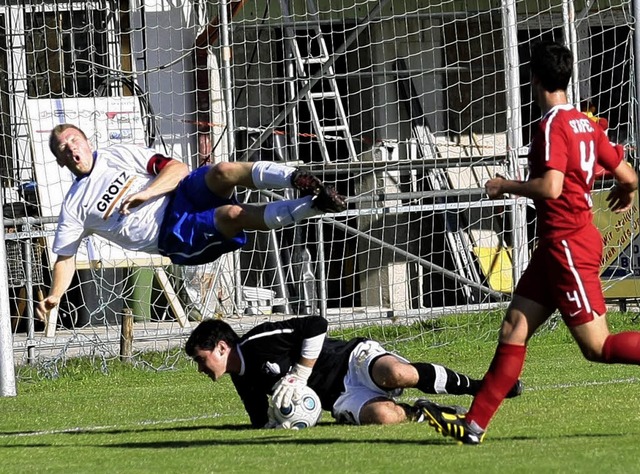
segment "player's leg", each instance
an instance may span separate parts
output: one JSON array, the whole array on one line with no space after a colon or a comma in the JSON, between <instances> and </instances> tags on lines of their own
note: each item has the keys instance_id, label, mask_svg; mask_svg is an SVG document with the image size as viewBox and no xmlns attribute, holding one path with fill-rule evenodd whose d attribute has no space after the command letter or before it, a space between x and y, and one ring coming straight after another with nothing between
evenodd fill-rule
<instances>
[{"instance_id":1,"label":"player's leg","mask_svg":"<svg viewBox=\"0 0 640 474\"><path fill-rule=\"evenodd\" d=\"M204 176L205 185L214 195L231 200L236 185L256 189L293 187L300 190L300 194L309 194L298 199L277 201L266 204L241 204L235 202L217 206L212 210L214 215L213 220L216 231L226 238L231 239L244 230L264 230L279 229L300 221L329 212L341 212L347 207L343 197L332 188L323 186L318 179L305 172L301 172L295 168L271 162L239 163L229 163L223 162L208 168ZM317 186L321 186L321 192L317 195L312 195ZM198 190L197 182L189 188ZM201 196L206 193L196 192Z\"/></svg>"},{"instance_id":2,"label":"player's leg","mask_svg":"<svg viewBox=\"0 0 640 474\"><path fill-rule=\"evenodd\" d=\"M407 361L386 351L378 342L371 340L360 342L353 350L350 357L348 371L344 378L344 391L338 398L332 408L332 413L338 422L353 424L394 424L409 420L416 421L422 421L423 413L417 402L413 407L403 403L396 403L395 398L402 394L402 388L397 385L393 388L384 388L382 383L376 383L373 378L374 367L381 359L389 363L389 367L393 366L403 371L409 365ZM385 377L390 385L395 385L389 382L395 376L383 374L380 364L378 377ZM413 374L407 372L403 377L411 378L414 382L417 378L414 370ZM404 364L401 366L395 365L394 361ZM436 405L443 409L450 408Z\"/></svg>"},{"instance_id":3,"label":"player's leg","mask_svg":"<svg viewBox=\"0 0 640 474\"><path fill-rule=\"evenodd\" d=\"M640 365L640 332L634 331L623 332L616 334L610 334L605 315L597 316L592 321L576 326L569 327L571 333L578 344L585 358L593 362L629 364Z\"/></svg>"},{"instance_id":4,"label":"player's leg","mask_svg":"<svg viewBox=\"0 0 640 474\"><path fill-rule=\"evenodd\" d=\"M468 412L466 415L453 414L427 400L420 405L428 421L439 432L467 444L479 444L483 439L486 428L509 391L517 381L523 369L527 341L535 331L552 313L550 309L532 300L516 295L509 307L502 324L499 341L494 357ZM521 282L526 279L526 271Z\"/></svg>"},{"instance_id":5,"label":"player's leg","mask_svg":"<svg viewBox=\"0 0 640 474\"><path fill-rule=\"evenodd\" d=\"M640 364L640 332L632 331L611 335L606 320L606 307L600 277L600 268L602 243L599 232L594 226L590 226L577 237L564 239L556 257L558 261L564 260L564 267L571 269L564 272L566 276L558 283L558 292L559 308L566 323L586 359L596 362L632 364Z\"/></svg>"},{"instance_id":6,"label":"player's leg","mask_svg":"<svg viewBox=\"0 0 640 474\"><path fill-rule=\"evenodd\" d=\"M379 387L389 390L400 388L416 388L427 394L475 395L481 384L481 380L475 379L444 366L437 364L422 362L411 363L393 354L388 354L375 359L370 370L372 379ZM520 395L522 391L522 383L516 382L509 393L508 397Z\"/></svg>"},{"instance_id":7,"label":"player's leg","mask_svg":"<svg viewBox=\"0 0 640 474\"><path fill-rule=\"evenodd\" d=\"M377 398L369 401L361 408L359 418L359 423L363 425L366 424L380 424L385 425L402 423L412 418L411 407L396 403L394 400L386 398Z\"/></svg>"},{"instance_id":8,"label":"player's leg","mask_svg":"<svg viewBox=\"0 0 640 474\"><path fill-rule=\"evenodd\" d=\"M359 424L382 424L386 425L407 422L424 422L425 418L422 408L422 404L426 403L435 406L448 413L466 413L466 410L458 406L449 406L436 404L426 399L419 399L413 406L405 403L400 403L388 398L375 398L370 400L360 409Z\"/></svg>"},{"instance_id":9,"label":"player's leg","mask_svg":"<svg viewBox=\"0 0 640 474\"><path fill-rule=\"evenodd\" d=\"M223 198L229 198L233 195L236 186L241 186L249 188L254 188L252 177L252 171L253 163L249 162L220 162L209 167L205 175L205 179L206 185L212 193Z\"/></svg>"},{"instance_id":10,"label":"player's leg","mask_svg":"<svg viewBox=\"0 0 640 474\"><path fill-rule=\"evenodd\" d=\"M395 423L406 420L406 411L395 403L394 398L402 393L402 389L387 390L376 384L372 379L370 370L375 360L382 356L389 354L378 342L371 340L366 340L359 343L352 351L350 355L347 372L344 378L344 390L337 399L332 408L332 414L338 422L348 424Z\"/></svg>"},{"instance_id":11,"label":"player's leg","mask_svg":"<svg viewBox=\"0 0 640 474\"><path fill-rule=\"evenodd\" d=\"M483 440L486 428L510 389L518 379L523 368L527 341L534 332L550 315L551 311L540 304L521 296L516 295L508 309L501 327L499 343L489 368L467 414L463 415L449 413L441 407L428 401L422 401L421 406L429 424L444 435L452 437L458 441L467 444L479 444Z\"/></svg>"},{"instance_id":12,"label":"player's leg","mask_svg":"<svg viewBox=\"0 0 640 474\"><path fill-rule=\"evenodd\" d=\"M551 288L554 283L548 273L549 253L547 246L539 245L534 252L528 267L522 276L515 291L515 295L505 314L501 327L498 345L489 368L465 418L445 414L436 407L425 406L425 414L429 419L429 423L445 435L449 435L463 442L476 444L482 441L484 431L509 391L517 381L523 369L527 342L540 325L549 317L555 307Z\"/></svg>"},{"instance_id":13,"label":"player's leg","mask_svg":"<svg viewBox=\"0 0 640 474\"><path fill-rule=\"evenodd\" d=\"M292 188L298 190L301 196L316 195L321 191L323 184L321 180L311 173L292 167L274 162L263 161L259 161L254 163L251 171L252 187L256 189L273 189Z\"/></svg>"},{"instance_id":14,"label":"player's leg","mask_svg":"<svg viewBox=\"0 0 640 474\"><path fill-rule=\"evenodd\" d=\"M469 423L474 422L480 429L485 430L501 404L518 379L523 369L527 342L535 332L548 318L553 310L539 303L516 294L507 311L501 327L498 345L488 370L484 377L480 388L475 396L466 418Z\"/></svg>"},{"instance_id":15,"label":"player's leg","mask_svg":"<svg viewBox=\"0 0 640 474\"><path fill-rule=\"evenodd\" d=\"M552 277L554 273L549 274L550 252L547 246L541 244L535 250L528 266L517 286L514 297L507 310L501 326L498 345L491 363L482 381L482 385L475 396L466 418L467 422L479 430L484 431L509 391L517 381L523 369L527 342L534 333L549 317L556 306L552 290L555 284Z\"/></svg>"},{"instance_id":16,"label":"player's leg","mask_svg":"<svg viewBox=\"0 0 640 474\"><path fill-rule=\"evenodd\" d=\"M236 249L246 241L243 230L264 230L277 229L314 216L320 215L327 211L316 206L314 199L320 199L322 194L315 196L305 196L294 200L278 201L266 204L239 204L233 195L233 187L238 184L252 186L252 163L220 163L212 167L197 169L182 181L176 190L166 214L158 244L163 254L171 257L176 263L195 262L204 259L216 258L222 253ZM276 166L296 171L293 167ZM211 247L218 246L219 251Z\"/></svg>"},{"instance_id":17,"label":"player's leg","mask_svg":"<svg viewBox=\"0 0 640 474\"><path fill-rule=\"evenodd\" d=\"M629 331L616 334L611 334L606 338L604 343L600 362L609 363L631 364L640 365L640 332L636 331Z\"/></svg>"},{"instance_id":18,"label":"player's leg","mask_svg":"<svg viewBox=\"0 0 640 474\"><path fill-rule=\"evenodd\" d=\"M336 401L332 409L332 414L338 423L358 425L371 424L395 424L407 421L424 421L422 410L418 407L418 403L425 400L420 400L413 406L403 403L398 403L392 398L390 393L385 392L378 388L372 389L359 382L356 373L352 371L345 385L345 390ZM437 405L444 410L448 408L455 413L456 407L446 407Z\"/></svg>"},{"instance_id":19,"label":"player's leg","mask_svg":"<svg viewBox=\"0 0 640 474\"><path fill-rule=\"evenodd\" d=\"M290 188L297 189L302 199L291 201L286 200L269 203L265 212L265 221L270 228L278 228L293 222L289 217L294 211L299 213L310 212L305 218L327 212L342 212L347 208L345 197L339 194L333 186L325 185L313 174L299 169L272 162L260 162L254 162L251 172L253 187L257 189L269 189Z\"/></svg>"},{"instance_id":20,"label":"player's leg","mask_svg":"<svg viewBox=\"0 0 640 474\"><path fill-rule=\"evenodd\" d=\"M333 186L323 185L319 178L308 172L293 167L270 161L258 161L254 162L226 162L218 163L208 168L205 179L208 188L219 197L230 198L236 186L241 186L251 189L277 189L290 188L298 190L302 197L313 196L313 208L323 212L340 212L346 209L345 197L339 194ZM287 201L280 201L272 203L284 206Z\"/></svg>"},{"instance_id":21,"label":"player's leg","mask_svg":"<svg viewBox=\"0 0 640 474\"><path fill-rule=\"evenodd\" d=\"M606 341L610 335L605 315L599 316L596 314L591 321L575 326L569 326L569 330L577 343L586 359L595 362L604 362L603 357L603 351Z\"/></svg>"},{"instance_id":22,"label":"player's leg","mask_svg":"<svg viewBox=\"0 0 640 474\"><path fill-rule=\"evenodd\" d=\"M257 189L269 189L292 188L298 190L301 196L311 196L320 194L325 186L323 184L321 180L310 172L273 162L260 162L253 163L252 174L253 187Z\"/></svg>"},{"instance_id":23,"label":"player's leg","mask_svg":"<svg viewBox=\"0 0 640 474\"><path fill-rule=\"evenodd\" d=\"M279 229L297 222L316 216L324 214L326 212L315 207L311 195L293 200L278 201L266 204L234 204L221 206L215 209L214 217L215 227L218 231L227 238L231 238L243 230L264 230Z\"/></svg>"},{"instance_id":24,"label":"player's leg","mask_svg":"<svg viewBox=\"0 0 640 474\"><path fill-rule=\"evenodd\" d=\"M214 217L215 229L226 238L230 239L244 230L268 230L271 228L266 225L264 218L265 210L265 205L233 204L217 207L214 212Z\"/></svg>"},{"instance_id":25,"label":"player's leg","mask_svg":"<svg viewBox=\"0 0 640 474\"><path fill-rule=\"evenodd\" d=\"M234 191L235 186L241 186L251 189L277 189L290 188L297 189L301 196L316 195L320 193L323 187L322 181L311 173L289 166L274 162L264 161L256 162L221 162L209 167L206 176L207 185L211 191L221 197L230 197Z\"/></svg>"},{"instance_id":26,"label":"player's leg","mask_svg":"<svg viewBox=\"0 0 640 474\"><path fill-rule=\"evenodd\" d=\"M299 199L275 201L264 205L238 204L218 207L215 212L215 225L218 231L226 237L231 238L243 230L263 230L278 229L327 212L340 212L346 209L346 200L332 187L323 185L315 176L292 167L272 162L257 162L253 163L243 162L229 163L223 162L210 167L205 177L207 187L215 194L222 197L231 197L236 185L254 189L296 188L303 195Z\"/></svg>"}]
</instances>

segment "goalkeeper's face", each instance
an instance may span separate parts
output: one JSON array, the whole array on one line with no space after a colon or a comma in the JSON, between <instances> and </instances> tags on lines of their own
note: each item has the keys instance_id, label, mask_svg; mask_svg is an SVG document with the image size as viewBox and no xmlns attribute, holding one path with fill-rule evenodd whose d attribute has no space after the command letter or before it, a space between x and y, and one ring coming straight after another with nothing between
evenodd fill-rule
<instances>
[{"instance_id":1,"label":"goalkeeper's face","mask_svg":"<svg viewBox=\"0 0 640 474\"><path fill-rule=\"evenodd\" d=\"M198 371L208 376L211 380L215 381L226 373L226 368L227 352L219 345L212 349L203 349L197 347L194 354L193 359L196 363L198 367Z\"/></svg>"}]
</instances>

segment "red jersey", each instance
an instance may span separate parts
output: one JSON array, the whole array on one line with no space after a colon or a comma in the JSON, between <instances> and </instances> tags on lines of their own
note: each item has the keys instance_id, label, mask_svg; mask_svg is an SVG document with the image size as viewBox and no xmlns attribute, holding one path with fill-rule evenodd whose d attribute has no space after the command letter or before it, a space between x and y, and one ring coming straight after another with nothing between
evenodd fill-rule
<instances>
[{"instance_id":1,"label":"red jersey","mask_svg":"<svg viewBox=\"0 0 640 474\"><path fill-rule=\"evenodd\" d=\"M538 235L541 238L559 237L577 232L592 221L592 202L590 193L595 179L596 162L610 173L618 166L622 159L621 147L613 147L603 130L581 112L568 104L553 107L543 118L535 132L528 155L530 175L529 179L540 178L547 170L554 169L564 173L563 190L557 199L546 199L534 200L537 215Z\"/></svg>"}]
</instances>

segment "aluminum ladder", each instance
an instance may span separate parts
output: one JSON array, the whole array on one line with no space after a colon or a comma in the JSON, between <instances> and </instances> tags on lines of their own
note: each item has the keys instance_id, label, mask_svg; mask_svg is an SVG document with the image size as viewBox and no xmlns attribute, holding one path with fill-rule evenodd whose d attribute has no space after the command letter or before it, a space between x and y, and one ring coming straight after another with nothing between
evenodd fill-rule
<instances>
[{"instance_id":1,"label":"aluminum ladder","mask_svg":"<svg viewBox=\"0 0 640 474\"><path fill-rule=\"evenodd\" d=\"M300 39L296 34L294 28L290 26L285 27L285 37L288 42L288 52L295 67L286 68L287 75L292 79L288 89L288 95L293 98L296 92L294 83L297 78L302 88L307 85L312 74L310 69L317 64L323 72L323 80L318 82L316 86L327 87L327 90L315 91L311 89L305 96L315 134L324 162L329 163L333 161L327 146L327 141L345 141L349 161L357 161L357 153L352 135L348 123L348 119L335 76L335 67L331 64L327 64L330 58L330 54L320 26L318 12L313 0L307 0L307 15L310 19L308 27L308 37L304 38L308 43L306 54L300 49ZM335 106L336 116L329 118L319 112L319 106L326 100L332 100ZM291 19L289 0L281 0L282 15L286 19ZM297 127L297 118L293 116L294 127ZM299 134L294 133L296 142ZM335 122L328 125L328 121Z\"/></svg>"},{"instance_id":2,"label":"aluminum ladder","mask_svg":"<svg viewBox=\"0 0 640 474\"><path fill-rule=\"evenodd\" d=\"M436 203L445 205L445 209L442 213L446 236L446 241L458 274L467 279L481 284L483 280L476 265L469 235L461 226L459 220L459 213L455 212L455 206L450 210L446 208L446 198L440 197L435 199ZM396 63L401 96L407 107L412 126L412 131L422 158L427 159L437 159L439 155L433 134L430 128L411 77L400 74L407 69L403 60L399 59ZM427 171L427 181L434 191L452 189L444 168L434 168ZM462 284L461 289L470 303L479 303L481 298L479 291L467 285Z\"/></svg>"}]
</instances>

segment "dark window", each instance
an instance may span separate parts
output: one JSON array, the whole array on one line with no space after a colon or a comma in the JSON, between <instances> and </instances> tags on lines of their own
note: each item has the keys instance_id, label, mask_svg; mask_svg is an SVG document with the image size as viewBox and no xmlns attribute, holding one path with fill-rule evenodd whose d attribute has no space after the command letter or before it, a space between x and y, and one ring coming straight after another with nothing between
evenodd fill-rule
<instances>
[{"instance_id":1,"label":"dark window","mask_svg":"<svg viewBox=\"0 0 640 474\"><path fill-rule=\"evenodd\" d=\"M105 11L87 9L72 11L40 11L25 13L25 20L28 84L28 96L33 98L91 97L95 95L96 87L106 75L108 62L106 16Z\"/></svg>"}]
</instances>

